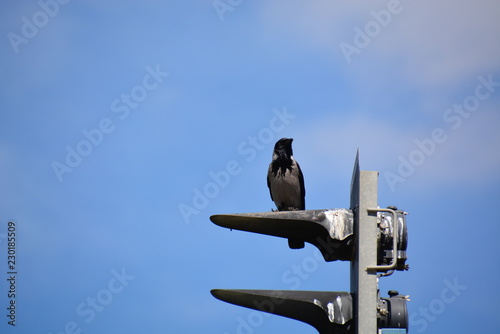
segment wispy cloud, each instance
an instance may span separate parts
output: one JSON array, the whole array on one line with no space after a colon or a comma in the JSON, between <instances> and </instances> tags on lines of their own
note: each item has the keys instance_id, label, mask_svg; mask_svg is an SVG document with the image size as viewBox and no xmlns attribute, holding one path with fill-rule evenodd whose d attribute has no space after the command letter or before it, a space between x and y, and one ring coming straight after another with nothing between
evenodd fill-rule
<instances>
[{"instance_id":1,"label":"wispy cloud","mask_svg":"<svg viewBox=\"0 0 500 334\"><path fill-rule=\"evenodd\" d=\"M412 84L445 86L482 71L490 71L499 67L500 48L496 42L500 29L497 16L500 6L496 1L467 2L447 0L437 4L424 1L398 1L401 11L392 17L390 24L384 27L368 47L349 64L345 64L347 68L373 66L376 62L376 67L393 67L395 58L402 60L403 67L399 72ZM332 62L345 61L339 45L342 41L353 42L356 27L363 29L367 22L374 19L370 13L387 9L389 1L375 1L361 4L357 3L322 1L308 2L290 1L285 3L275 2L266 4L262 12L263 21L269 30L284 36L294 36L294 43L300 43L307 48L316 47L332 53Z\"/></svg>"},{"instance_id":2,"label":"wispy cloud","mask_svg":"<svg viewBox=\"0 0 500 334\"><path fill-rule=\"evenodd\" d=\"M364 169L381 171L380 179L384 182L384 172L397 173L400 162L399 156L409 160L408 154L419 148L415 141L423 142L431 136L434 126L421 124L404 128L374 116L358 117L347 119L337 116L326 116L303 127L304 147L310 148L301 154L301 158L334 168L340 165L351 167L351 163L345 160L352 160L355 151L359 146ZM479 186L498 178L497 172L500 168L500 157L497 153L500 148L500 135L498 131L500 117L491 104L485 106L465 120L462 126L455 130L445 123L439 125L447 139L441 143L435 143L431 154L424 156L423 162L414 167L411 177L405 177L413 186L426 187L438 184L451 185L457 182Z\"/></svg>"}]
</instances>

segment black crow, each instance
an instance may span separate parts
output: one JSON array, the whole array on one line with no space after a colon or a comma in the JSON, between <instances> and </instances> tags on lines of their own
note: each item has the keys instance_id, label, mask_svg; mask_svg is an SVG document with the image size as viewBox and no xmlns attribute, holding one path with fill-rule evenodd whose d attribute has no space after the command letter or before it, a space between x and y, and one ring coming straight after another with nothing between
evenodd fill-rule
<instances>
[{"instance_id":1,"label":"black crow","mask_svg":"<svg viewBox=\"0 0 500 334\"><path fill-rule=\"evenodd\" d=\"M305 188L303 175L298 163L294 160L292 149L292 143L293 139L289 138L282 138L276 142L273 153L272 161L269 166L267 177L267 184L269 188L271 197L277 207L278 211L284 211L305 210ZM289 239L289 246L292 248L304 248L304 242L302 241Z\"/></svg>"}]
</instances>

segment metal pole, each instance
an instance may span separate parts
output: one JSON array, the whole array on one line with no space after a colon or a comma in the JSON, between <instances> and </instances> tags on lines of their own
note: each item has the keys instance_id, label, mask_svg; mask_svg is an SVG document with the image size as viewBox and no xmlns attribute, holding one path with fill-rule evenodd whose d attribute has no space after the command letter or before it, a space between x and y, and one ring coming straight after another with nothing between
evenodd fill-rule
<instances>
[{"instance_id":1,"label":"metal pole","mask_svg":"<svg viewBox=\"0 0 500 334\"><path fill-rule=\"evenodd\" d=\"M354 226L355 244L355 257L351 264L351 292L353 295L355 320L354 326L356 334L377 334L377 292L378 286L376 270L368 269L377 265L377 214L369 209L377 208L378 172L372 171L360 171L358 170L353 178L353 183L351 191L351 207L355 212Z\"/></svg>"}]
</instances>

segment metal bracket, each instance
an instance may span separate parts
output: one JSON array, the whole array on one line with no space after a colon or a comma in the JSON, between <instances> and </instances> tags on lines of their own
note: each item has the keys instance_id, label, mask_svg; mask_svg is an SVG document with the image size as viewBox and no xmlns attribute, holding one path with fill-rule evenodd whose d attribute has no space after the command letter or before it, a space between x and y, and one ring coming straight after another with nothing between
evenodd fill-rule
<instances>
[{"instance_id":1,"label":"metal bracket","mask_svg":"<svg viewBox=\"0 0 500 334\"><path fill-rule=\"evenodd\" d=\"M370 213L387 212L392 214L393 218L393 255L392 259L391 264L387 265L383 265L371 266L366 268L367 271L374 270L379 272L383 272L396 269L397 263L397 256L398 234L398 218L396 213L394 210L386 208L369 208L366 210Z\"/></svg>"}]
</instances>

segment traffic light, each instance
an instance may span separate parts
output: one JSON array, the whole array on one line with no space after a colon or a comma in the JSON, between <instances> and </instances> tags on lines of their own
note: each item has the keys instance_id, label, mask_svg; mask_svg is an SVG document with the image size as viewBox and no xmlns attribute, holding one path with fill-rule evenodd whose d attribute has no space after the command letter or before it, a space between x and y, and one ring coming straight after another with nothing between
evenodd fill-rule
<instances>
[{"instance_id":1,"label":"traffic light","mask_svg":"<svg viewBox=\"0 0 500 334\"><path fill-rule=\"evenodd\" d=\"M215 289L211 291L212 295L221 300L238 305L298 320L309 324L317 329L320 334L333 333L374 333L407 333L408 329L407 297L391 290L388 297L381 297L378 287L379 278L408 269L406 252L408 235L405 212L394 207L379 208L377 202L378 172L359 170L359 152L357 152L351 184L351 200L349 209L337 209L290 211L214 215L210 217L212 222L222 227L285 238L294 242L289 244L293 249L307 241L319 249L325 261L350 261L351 292L324 291L248 290Z\"/></svg>"}]
</instances>

